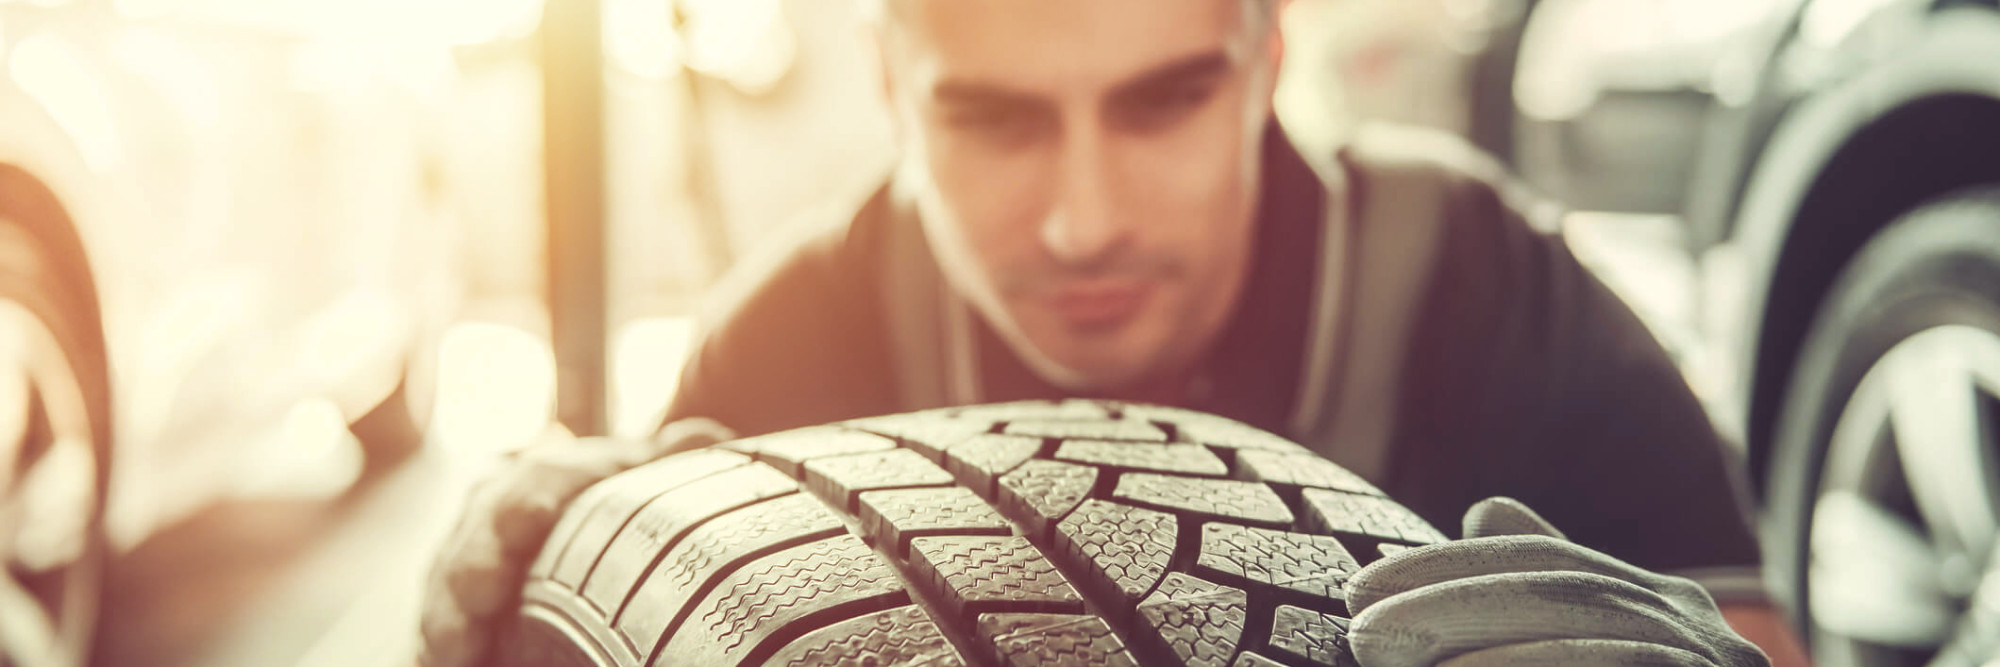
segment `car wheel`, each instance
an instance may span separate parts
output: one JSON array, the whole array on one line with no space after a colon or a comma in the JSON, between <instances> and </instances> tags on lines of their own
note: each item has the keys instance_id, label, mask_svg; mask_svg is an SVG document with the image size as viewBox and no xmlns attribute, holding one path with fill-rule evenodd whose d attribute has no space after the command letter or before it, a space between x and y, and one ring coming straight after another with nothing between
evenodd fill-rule
<instances>
[{"instance_id":1,"label":"car wheel","mask_svg":"<svg viewBox=\"0 0 2000 667\"><path fill-rule=\"evenodd\" d=\"M79 239L51 193L21 173L0 165L0 557L4 557L8 575L0 581L0 665L71 667L86 663L96 623L107 549L103 523L108 485L111 424L107 360L94 287Z\"/></svg>"},{"instance_id":2,"label":"car wheel","mask_svg":"<svg viewBox=\"0 0 2000 667\"><path fill-rule=\"evenodd\" d=\"M502 651L507 664L592 665L926 664L1023 665L1353 665L1344 634L1349 620L1341 586L1352 572L1390 550L1444 539L1436 530L1353 474L1277 436L1216 416L1156 407L1073 401L992 405L874 418L753 438L663 459L600 483L569 508L531 570L518 630Z\"/></svg>"},{"instance_id":3,"label":"car wheel","mask_svg":"<svg viewBox=\"0 0 2000 667\"><path fill-rule=\"evenodd\" d=\"M1994 550L2000 524L2000 373L2000 189L1982 188L1942 197L1909 213L1877 234L1842 271L1808 334L1780 417L1774 449L1765 549L1775 591L1797 612L1819 665L1977 664L1993 657L2000 634L2000 559Z\"/></svg>"}]
</instances>

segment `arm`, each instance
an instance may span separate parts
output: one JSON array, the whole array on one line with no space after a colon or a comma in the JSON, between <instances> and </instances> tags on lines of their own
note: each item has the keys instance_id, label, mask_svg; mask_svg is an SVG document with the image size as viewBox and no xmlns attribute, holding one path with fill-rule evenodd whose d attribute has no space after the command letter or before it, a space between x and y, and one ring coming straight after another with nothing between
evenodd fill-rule
<instances>
[{"instance_id":1,"label":"arm","mask_svg":"<svg viewBox=\"0 0 2000 667\"><path fill-rule=\"evenodd\" d=\"M714 290L703 316L705 330L681 374L680 384L664 421L703 416L723 423L745 437L887 412L898 408L885 342L882 308L874 282L875 246L864 234L874 231L870 226L851 234L847 225L822 225L792 229L795 234L749 258Z\"/></svg>"},{"instance_id":2,"label":"arm","mask_svg":"<svg viewBox=\"0 0 2000 667\"><path fill-rule=\"evenodd\" d=\"M1755 563L1756 546L1740 504L1743 485L1711 423L1662 349L1623 303L1577 265L1566 249L1555 249L1565 269L1578 276L1578 347L1590 353L1577 355L1567 374L1577 388L1571 390L1574 409L1565 411L1558 437L1583 448L1572 456L1571 479L1586 480L1607 470L1630 470L1618 484L1598 486L1593 495L1616 505L1607 511L1587 513L1599 517L1632 517L1660 527L1641 534L1623 534L1610 526L1594 525L1593 540L1624 551L1666 553L1648 565L1666 571L1736 562ZM1760 595L1722 597L1717 591L1721 615L1737 633L1759 646L1778 667L1809 665L1802 645L1781 612ZM1631 429L1633 437L1619 438L1620 429ZM1698 575L1695 582L1710 585Z\"/></svg>"},{"instance_id":3,"label":"arm","mask_svg":"<svg viewBox=\"0 0 2000 667\"><path fill-rule=\"evenodd\" d=\"M854 280L837 259L838 236L802 237L802 243L775 248L762 259L739 266L719 291L722 305L686 368L665 426L650 439L556 438L512 455L479 483L434 560L421 616L423 649L419 665L480 665L497 633L516 613L526 572L567 506L590 486L614 474L668 454L708 446L724 440L866 414L871 398L879 394L868 371L866 328L873 313L844 287Z\"/></svg>"},{"instance_id":4,"label":"arm","mask_svg":"<svg viewBox=\"0 0 2000 667\"><path fill-rule=\"evenodd\" d=\"M1740 501L1742 495L1733 460L1669 357L1627 306L1577 263L1559 238L1533 230L1488 182L1476 181L1460 191L1429 296L1431 316L1417 345L1429 354L1414 359L1415 376L1441 378L1407 400L1416 407L1419 439L1478 443L1457 483L1460 503L1496 494L1517 497L1540 509L1579 544L1659 573L1733 567L1754 572L1759 554ZM1732 600L1727 616L1783 664L1798 664L1798 643L1767 602ZM1465 418L1466 406L1483 406L1485 413ZM1451 427L1427 426L1421 422L1442 422L1457 416Z\"/></svg>"},{"instance_id":5,"label":"arm","mask_svg":"<svg viewBox=\"0 0 2000 667\"><path fill-rule=\"evenodd\" d=\"M1344 587L1354 616L1349 637L1357 661L1370 667L1437 665L1452 667L1524 664L1650 664L1725 667L1758 667L1771 664L1764 653L1730 629L1710 596L1691 580L1654 573L1575 544L1528 508L1510 499L1492 498L1475 505L1464 517L1466 539L1413 549L1384 558L1358 572Z\"/></svg>"},{"instance_id":6,"label":"arm","mask_svg":"<svg viewBox=\"0 0 2000 667\"><path fill-rule=\"evenodd\" d=\"M1803 645L1780 610L1768 603L1741 602L1720 605L1720 612L1732 629L1764 651L1774 667L1806 667L1811 664Z\"/></svg>"}]
</instances>

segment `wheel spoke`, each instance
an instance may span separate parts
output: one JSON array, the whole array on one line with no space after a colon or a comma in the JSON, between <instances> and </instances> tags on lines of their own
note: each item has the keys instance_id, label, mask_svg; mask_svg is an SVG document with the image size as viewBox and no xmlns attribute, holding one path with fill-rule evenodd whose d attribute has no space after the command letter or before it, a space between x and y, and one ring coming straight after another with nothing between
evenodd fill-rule
<instances>
[{"instance_id":1,"label":"wheel spoke","mask_svg":"<svg viewBox=\"0 0 2000 667\"><path fill-rule=\"evenodd\" d=\"M1979 667L2000 659L2000 563L1989 564L1986 576L1969 602L1950 642L1945 645L1930 663L1930 667Z\"/></svg>"},{"instance_id":2,"label":"wheel spoke","mask_svg":"<svg viewBox=\"0 0 2000 667\"><path fill-rule=\"evenodd\" d=\"M89 444L71 439L57 440L22 477L13 501L20 504L21 515L11 544L13 561L31 572L40 573L71 565L83 556L89 536L91 514L95 508L94 490L95 470Z\"/></svg>"},{"instance_id":3,"label":"wheel spoke","mask_svg":"<svg viewBox=\"0 0 2000 667\"><path fill-rule=\"evenodd\" d=\"M1972 577L1983 564L1996 534L1993 470L1984 436L1970 351L1981 341L1965 341L1966 330L1942 327L1917 334L1891 351L1882 361L1891 415L1891 424L1908 483L1922 517L1943 551L1950 574Z\"/></svg>"},{"instance_id":4,"label":"wheel spoke","mask_svg":"<svg viewBox=\"0 0 2000 667\"><path fill-rule=\"evenodd\" d=\"M0 454L6 457L7 478L0 479L0 564L7 571L0 575L0 665L75 667L88 651L97 612L101 560L88 554L102 544L95 523L101 512L98 441L94 438L92 411L79 378L57 339L41 320L17 302L0 300ZM55 595L42 582L59 585ZM34 593L22 581L37 581Z\"/></svg>"},{"instance_id":5,"label":"wheel spoke","mask_svg":"<svg viewBox=\"0 0 2000 667\"><path fill-rule=\"evenodd\" d=\"M22 449L28 433L32 398L31 383L27 370L20 361L19 335L5 327L0 327L0 488L14 478Z\"/></svg>"},{"instance_id":6,"label":"wheel spoke","mask_svg":"<svg viewBox=\"0 0 2000 667\"><path fill-rule=\"evenodd\" d=\"M1811 615L1818 626L1841 635L1887 645L1910 646L1934 646L1943 641L1953 629L1955 598L1942 586L1936 572L1941 557L1917 527L1857 494L1838 490L1821 497L1815 505L1811 541Z\"/></svg>"},{"instance_id":7,"label":"wheel spoke","mask_svg":"<svg viewBox=\"0 0 2000 667\"><path fill-rule=\"evenodd\" d=\"M57 632L57 626L37 599L10 576L0 576L0 658L0 662L25 667L69 667L78 663L74 656L68 655L68 648Z\"/></svg>"}]
</instances>

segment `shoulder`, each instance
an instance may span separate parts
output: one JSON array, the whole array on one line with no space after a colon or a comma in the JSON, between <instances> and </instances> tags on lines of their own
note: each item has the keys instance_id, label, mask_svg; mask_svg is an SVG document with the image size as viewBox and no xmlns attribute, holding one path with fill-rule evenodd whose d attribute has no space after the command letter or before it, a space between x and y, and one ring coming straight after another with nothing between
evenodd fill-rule
<instances>
[{"instance_id":1,"label":"shoulder","mask_svg":"<svg viewBox=\"0 0 2000 667\"><path fill-rule=\"evenodd\" d=\"M1499 319L1553 305L1541 300L1572 289L1582 273L1559 236L1562 207L1531 192L1494 159L1461 138L1434 130L1374 125L1361 131L1340 155L1353 182L1350 187L1360 219L1361 253L1393 249L1417 266L1404 269L1421 285L1419 300L1408 305L1420 308L1420 318L1452 330L1490 330L1464 320Z\"/></svg>"},{"instance_id":2,"label":"shoulder","mask_svg":"<svg viewBox=\"0 0 2000 667\"><path fill-rule=\"evenodd\" d=\"M1360 196L1366 197L1371 188L1427 188L1442 196L1449 215L1438 218L1447 225L1480 224L1494 225L1521 224L1521 231L1555 232L1563 207L1530 191L1497 160L1458 135L1432 129L1388 124L1370 124L1360 129L1340 153Z\"/></svg>"},{"instance_id":3,"label":"shoulder","mask_svg":"<svg viewBox=\"0 0 2000 667\"><path fill-rule=\"evenodd\" d=\"M866 282L881 248L870 240L881 209L879 192L858 203L849 202L821 207L780 225L737 261L707 293L699 318L710 331L750 318L809 316L818 308L798 308L830 298L851 297Z\"/></svg>"},{"instance_id":4,"label":"shoulder","mask_svg":"<svg viewBox=\"0 0 2000 667\"><path fill-rule=\"evenodd\" d=\"M831 421L875 409L885 380L878 371L886 355L878 270L882 253L880 196L872 196L862 203L830 208L784 225L741 261L710 291L699 318L701 334L682 374L669 419L698 416L713 418L745 435Z\"/></svg>"}]
</instances>

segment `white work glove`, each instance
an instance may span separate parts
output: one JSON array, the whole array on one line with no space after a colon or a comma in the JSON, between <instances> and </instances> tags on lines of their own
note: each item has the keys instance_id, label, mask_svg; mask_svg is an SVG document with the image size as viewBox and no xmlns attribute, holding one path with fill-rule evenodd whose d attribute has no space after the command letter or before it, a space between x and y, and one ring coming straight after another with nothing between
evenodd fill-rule
<instances>
[{"instance_id":1,"label":"white work glove","mask_svg":"<svg viewBox=\"0 0 2000 667\"><path fill-rule=\"evenodd\" d=\"M1356 661L1365 667L1516 665L1694 665L1724 667L1768 666L1764 653L1731 630L1707 593L1691 580L1653 573L1575 544L1518 501L1492 497L1473 506L1464 517L1465 539L1406 550L1373 563L1350 578L1345 588L1353 620L1348 638Z\"/></svg>"},{"instance_id":2,"label":"white work glove","mask_svg":"<svg viewBox=\"0 0 2000 667\"><path fill-rule=\"evenodd\" d=\"M517 452L474 486L455 528L443 543L432 564L421 615L422 648L417 663L427 667L469 667L485 663L498 634L519 606L527 571L567 505L594 483L662 456L734 438L729 430L708 419L687 419L669 424L650 440L606 438L564 439L540 443Z\"/></svg>"}]
</instances>

